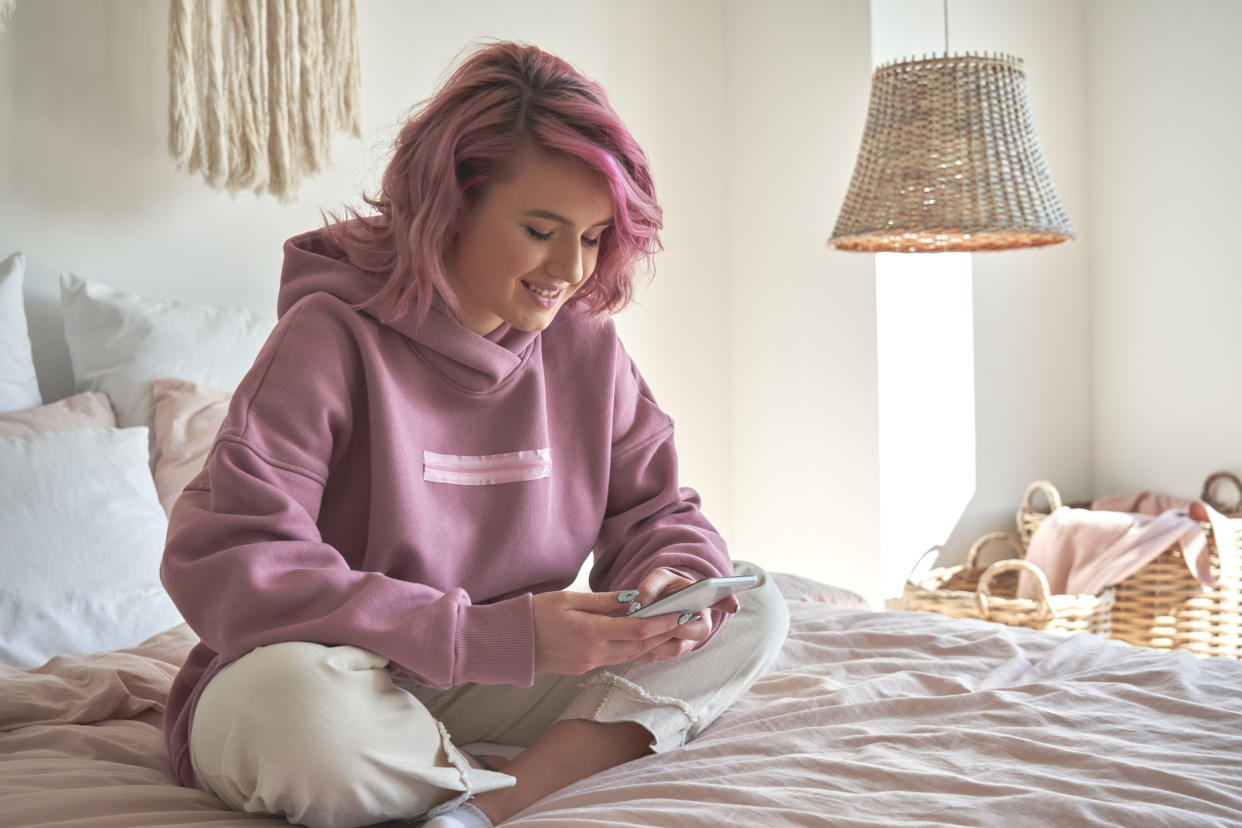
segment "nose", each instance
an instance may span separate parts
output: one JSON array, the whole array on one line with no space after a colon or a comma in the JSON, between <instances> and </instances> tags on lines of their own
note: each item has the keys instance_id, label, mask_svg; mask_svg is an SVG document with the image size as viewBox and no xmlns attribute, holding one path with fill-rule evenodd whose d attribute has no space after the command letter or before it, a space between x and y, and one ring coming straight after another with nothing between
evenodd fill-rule
<instances>
[{"instance_id":1,"label":"nose","mask_svg":"<svg viewBox=\"0 0 1242 828\"><path fill-rule=\"evenodd\" d=\"M586 269L588 265L581 245L576 242L576 238L573 243L561 246L551 255L547 264L547 271L552 278L575 285L583 281L589 274Z\"/></svg>"}]
</instances>

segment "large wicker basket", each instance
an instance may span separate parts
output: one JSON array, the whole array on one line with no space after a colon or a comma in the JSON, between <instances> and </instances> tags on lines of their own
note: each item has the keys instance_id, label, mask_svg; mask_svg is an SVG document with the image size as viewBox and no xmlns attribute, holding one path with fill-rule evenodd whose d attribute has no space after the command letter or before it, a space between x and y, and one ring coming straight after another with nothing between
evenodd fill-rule
<instances>
[{"instance_id":1,"label":"large wicker basket","mask_svg":"<svg viewBox=\"0 0 1242 828\"><path fill-rule=\"evenodd\" d=\"M1025 550L1017 536L1007 533L990 533L978 539L972 546L964 565L936 568L921 576L910 573L903 591L903 607L908 610L931 611L957 618L974 618L1011 625L1063 633L1085 631L1107 636L1109 632L1110 611L1114 598L1111 587L1096 595L1052 595L1046 577L1038 567L1020 558ZM997 561L984 569L978 563L980 551L992 542L1003 542L1012 548L1019 557ZM1040 587L1040 599L1017 598L1018 573L1024 569L1036 577Z\"/></svg>"},{"instance_id":2,"label":"large wicker basket","mask_svg":"<svg viewBox=\"0 0 1242 828\"><path fill-rule=\"evenodd\" d=\"M1242 576L1237 575L1240 566L1230 566L1231 573L1215 585L1203 584L1192 575L1183 559L1182 550L1174 545L1117 585L1111 618L1111 637L1135 644L1164 650L1185 649L1199 655L1222 656L1242 659ZM1062 503L1060 496L1052 483L1037 480L1029 486L1017 516L1019 532L1028 541L1045 517ZM1221 562L1210 524L1203 524L1208 536L1213 574L1219 575ZM1051 510L1045 512L1035 507L1033 501L1041 493ZM1239 541L1242 541L1242 519L1230 519Z\"/></svg>"}]
</instances>

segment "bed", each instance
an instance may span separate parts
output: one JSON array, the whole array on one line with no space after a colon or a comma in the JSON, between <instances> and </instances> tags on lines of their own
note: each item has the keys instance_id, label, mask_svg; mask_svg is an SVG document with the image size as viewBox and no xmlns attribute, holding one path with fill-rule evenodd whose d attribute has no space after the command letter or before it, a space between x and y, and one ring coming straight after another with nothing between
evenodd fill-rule
<instances>
[{"instance_id":1,"label":"bed","mask_svg":"<svg viewBox=\"0 0 1242 828\"><path fill-rule=\"evenodd\" d=\"M1064 638L1041 632L925 613L879 612L841 605L835 591L779 572L775 576L792 609L790 635L773 669L698 739L679 751L634 761L573 785L533 805L509 823L515 826L764 826L1067 825L1198 826L1242 825L1242 693L1242 663L1150 650L1085 634ZM161 737L162 698L195 637L183 624L130 649L92 655L61 656L36 669L0 668L0 825L182 826L283 824L282 820L235 814L208 794L175 786Z\"/></svg>"},{"instance_id":2,"label":"bed","mask_svg":"<svg viewBox=\"0 0 1242 828\"><path fill-rule=\"evenodd\" d=\"M772 573L791 610L790 633L772 669L696 741L677 751L641 759L578 782L536 803L506 824L517 826L773 826L1063 825L1242 826L1242 662L1151 650L1086 634L1067 636L927 613L873 611L854 593L789 573ZM236 312L147 299L76 277L62 279L62 305L78 391L67 400L42 401L21 356L26 327L19 317L22 258L14 255L0 264L0 349L0 517L5 528L0 623L0 826L172 826L285 824L283 820L235 813L206 793L176 786L160 732L167 689L196 638L165 602L154 577L165 507L205 449L232 386L265 333L266 321Z\"/></svg>"}]
</instances>

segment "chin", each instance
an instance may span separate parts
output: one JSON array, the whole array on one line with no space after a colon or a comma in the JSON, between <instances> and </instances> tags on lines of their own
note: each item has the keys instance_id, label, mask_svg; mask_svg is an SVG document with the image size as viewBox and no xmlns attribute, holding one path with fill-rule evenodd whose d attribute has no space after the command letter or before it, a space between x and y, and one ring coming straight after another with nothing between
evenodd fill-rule
<instances>
[{"instance_id":1,"label":"chin","mask_svg":"<svg viewBox=\"0 0 1242 828\"><path fill-rule=\"evenodd\" d=\"M511 326L520 330L528 332L535 332L545 330L555 318L556 314L550 314L545 316L541 315L537 317L523 317L518 319L506 320Z\"/></svg>"}]
</instances>

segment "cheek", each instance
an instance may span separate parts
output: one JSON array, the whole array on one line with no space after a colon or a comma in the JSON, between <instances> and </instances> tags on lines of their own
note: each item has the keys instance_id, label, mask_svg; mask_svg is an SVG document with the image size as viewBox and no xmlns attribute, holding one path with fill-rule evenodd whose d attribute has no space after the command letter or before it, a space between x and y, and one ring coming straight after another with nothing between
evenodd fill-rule
<instances>
[{"instance_id":1,"label":"cheek","mask_svg":"<svg viewBox=\"0 0 1242 828\"><path fill-rule=\"evenodd\" d=\"M471 250L469 256L470 270L476 282L482 286L486 285L493 290L501 289L522 272L523 264L519 258L524 254L517 246L483 242L478 242Z\"/></svg>"},{"instance_id":2,"label":"cheek","mask_svg":"<svg viewBox=\"0 0 1242 828\"><path fill-rule=\"evenodd\" d=\"M493 274L499 279L516 279L538 268L541 262L540 251L524 239L510 239L503 242L495 242L485 246L485 256L489 262Z\"/></svg>"}]
</instances>

